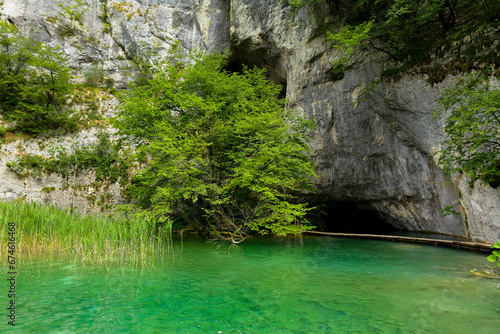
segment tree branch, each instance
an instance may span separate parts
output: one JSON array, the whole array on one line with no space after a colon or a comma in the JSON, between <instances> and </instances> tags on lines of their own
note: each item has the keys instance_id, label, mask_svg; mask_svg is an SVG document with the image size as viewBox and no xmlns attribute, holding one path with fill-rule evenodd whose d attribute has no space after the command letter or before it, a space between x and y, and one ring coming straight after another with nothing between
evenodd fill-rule
<instances>
[{"instance_id":1,"label":"tree branch","mask_svg":"<svg viewBox=\"0 0 500 334\"><path fill-rule=\"evenodd\" d=\"M399 61L399 58L393 55L393 54L386 50L375 46L371 40L367 40L371 46L372 47L376 50L387 54L388 55L393 59L397 61Z\"/></svg>"}]
</instances>

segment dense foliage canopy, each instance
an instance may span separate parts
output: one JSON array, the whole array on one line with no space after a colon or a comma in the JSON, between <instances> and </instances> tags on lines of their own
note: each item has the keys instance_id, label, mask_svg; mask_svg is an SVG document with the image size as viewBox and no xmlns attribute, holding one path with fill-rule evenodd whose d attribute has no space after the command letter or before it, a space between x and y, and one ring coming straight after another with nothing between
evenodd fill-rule
<instances>
[{"instance_id":1,"label":"dense foliage canopy","mask_svg":"<svg viewBox=\"0 0 500 334\"><path fill-rule=\"evenodd\" d=\"M225 55L192 53L189 61L160 63L156 74L145 83L142 77L140 84L125 93L117 122L118 128L150 158L147 168L136 176L134 185L129 189L131 197L140 207L148 209L155 217L171 217L200 231L234 242L244 240L250 230L281 235L297 232L309 228L304 217L308 210L306 204L293 202L296 192L311 190L311 180L315 175L306 144L307 134L312 124L286 108L286 102L277 98L281 87L266 80L263 70L246 68L242 73L230 73L224 70L226 59Z\"/></svg>"}]
</instances>

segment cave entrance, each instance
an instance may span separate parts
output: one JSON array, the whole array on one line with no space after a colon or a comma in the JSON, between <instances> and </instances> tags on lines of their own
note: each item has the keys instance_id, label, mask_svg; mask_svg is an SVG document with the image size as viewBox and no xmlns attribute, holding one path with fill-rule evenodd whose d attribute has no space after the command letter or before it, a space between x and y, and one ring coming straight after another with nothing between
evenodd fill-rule
<instances>
[{"instance_id":1,"label":"cave entrance","mask_svg":"<svg viewBox=\"0 0 500 334\"><path fill-rule=\"evenodd\" d=\"M287 85L286 76L279 70L279 66L271 61L274 59L269 59L265 58L265 55L257 56L249 56L248 53L245 57L245 53L234 49L229 59L226 69L229 72L242 74L244 67L248 67L250 69L256 67L260 69L266 69L265 75L268 80L280 85L281 86L281 90L277 97L281 99L286 97Z\"/></svg>"},{"instance_id":2,"label":"cave entrance","mask_svg":"<svg viewBox=\"0 0 500 334\"><path fill-rule=\"evenodd\" d=\"M398 231L395 227L381 219L377 212L365 205L359 203L344 201L336 201L332 202L324 202L322 209L325 213L320 223L323 224L317 224L317 230L321 230L325 232L344 233L369 234L391 234Z\"/></svg>"}]
</instances>

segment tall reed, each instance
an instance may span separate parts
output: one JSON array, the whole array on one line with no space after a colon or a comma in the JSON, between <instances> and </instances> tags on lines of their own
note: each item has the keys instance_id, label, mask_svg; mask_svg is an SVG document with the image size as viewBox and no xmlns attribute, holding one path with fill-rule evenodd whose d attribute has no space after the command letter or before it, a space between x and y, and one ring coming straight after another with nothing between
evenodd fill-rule
<instances>
[{"instance_id":1,"label":"tall reed","mask_svg":"<svg viewBox=\"0 0 500 334\"><path fill-rule=\"evenodd\" d=\"M0 201L0 257L5 258L8 250L9 228L9 223L15 223L16 255L20 258L37 254L50 255L66 255L74 257L75 261L94 262L103 264L118 261L141 266L145 265L159 252L165 251L168 247L171 240L171 225L170 221L160 224L151 219L114 217L103 215L83 215L51 205L45 205L34 202L14 201L6 202Z\"/></svg>"}]
</instances>

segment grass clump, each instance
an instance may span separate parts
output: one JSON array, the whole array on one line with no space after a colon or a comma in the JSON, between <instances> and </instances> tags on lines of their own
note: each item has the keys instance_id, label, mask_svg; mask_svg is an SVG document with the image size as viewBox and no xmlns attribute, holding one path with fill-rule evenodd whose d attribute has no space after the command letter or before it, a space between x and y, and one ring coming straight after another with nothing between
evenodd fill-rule
<instances>
[{"instance_id":1,"label":"grass clump","mask_svg":"<svg viewBox=\"0 0 500 334\"><path fill-rule=\"evenodd\" d=\"M147 266L149 262L158 252L166 249L171 239L171 225L169 221L161 222L151 219L135 216L128 220L124 216L82 215L75 211L66 210L52 205L45 205L34 202L14 201L6 202L0 201L0 240L9 240L9 228L15 223L15 231L16 257L21 258L36 255L66 255L73 256L76 261L104 264L112 262L120 262L138 266ZM7 242L2 242L0 246L0 256L6 258L8 250Z\"/></svg>"}]
</instances>

